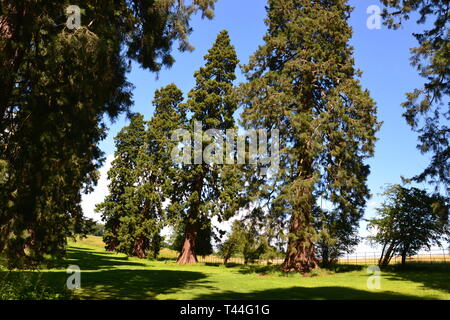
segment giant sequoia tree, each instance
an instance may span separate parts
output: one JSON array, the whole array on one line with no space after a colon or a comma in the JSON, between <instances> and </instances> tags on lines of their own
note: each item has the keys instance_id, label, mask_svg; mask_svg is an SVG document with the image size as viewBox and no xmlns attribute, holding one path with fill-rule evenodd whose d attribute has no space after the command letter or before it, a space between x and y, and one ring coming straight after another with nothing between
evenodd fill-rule
<instances>
[{"instance_id":1,"label":"giant sequoia tree","mask_svg":"<svg viewBox=\"0 0 450 320\"><path fill-rule=\"evenodd\" d=\"M148 130L141 114L135 115L129 126L123 128L116 138L116 148L115 157L108 175L110 181L109 188L110 192L103 203L97 207L106 223L104 237L107 249L143 258L150 249L156 255L162 227L167 223L166 210L172 209L172 205L163 207L164 202L169 199L176 203L178 193L175 192L177 171L171 160L171 151L175 144L170 139L172 131L184 125L186 120L184 109L179 107L183 99L182 93L175 85L171 84L166 87L156 91L153 103L155 107L155 114L148 124Z\"/></svg>"},{"instance_id":2,"label":"giant sequoia tree","mask_svg":"<svg viewBox=\"0 0 450 320\"><path fill-rule=\"evenodd\" d=\"M430 28L414 35L418 42L419 46L411 49L411 63L419 72L420 76L424 78L425 82L422 88L418 88L407 94L406 101L401 105L406 109L404 117L413 130L419 133L419 140L418 149L423 153L428 153L432 155L430 163L427 168L412 179L418 182L428 181L438 187L444 184L446 193L450 192L450 144L449 140L450 130L448 123L450 112L450 104L449 100L450 90L450 2L446 0L381 0L388 7L383 13L386 23L390 28L397 29L417 11L419 15L418 24L423 24L429 20L433 22Z\"/></svg>"},{"instance_id":3,"label":"giant sequoia tree","mask_svg":"<svg viewBox=\"0 0 450 320\"><path fill-rule=\"evenodd\" d=\"M242 186L237 165L214 162L208 163L208 159L195 160L197 154L208 154L207 147L219 142L220 138L205 137L199 152L195 152L191 164L182 164L182 175L184 180L179 191L185 194L185 210L181 211L185 232L183 246L178 260L178 264L191 264L197 262L196 251L196 240L198 236L202 221L209 221L215 214L221 219L230 217L236 212L239 205L239 192ZM233 116L238 106L232 96L233 82L236 78L235 71L238 61L235 50L232 45L227 31L222 31L218 36L213 46L205 57L206 62L205 66L195 73L196 85L190 92L186 107L192 114L188 128L194 134L195 122L201 122L201 130L205 132L210 129L216 129L218 134L225 138L226 129L235 129L235 122ZM215 151L218 158L224 160L225 150L218 147ZM196 149L194 141L192 150Z\"/></svg>"},{"instance_id":4,"label":"giant sequoia tree","mask_svg":"<svg viewBox=\"0 0 450 320\"><path fill-rule=\"evenodd\" d=\"M136 188L136 184L139 180L138 169L138 161L141 150L145 145L145 136L146 132L145 123L142 115L138 114L132 117L130 125L123 128L115 138L116 149L112 166L108 173L109 185L109 193L104 202L97 206L97 210L102 213L102 219L106 221L104 234L103 238L106 245L107 250L122 252L131 255L141 256L143 245L139 245L140 235L136 235L133 229L140 226L130 224L137 215L141 214L142 208L136 205L137 199Z\"/></svg>"},{"instance_id":5,"label":"giant sequoia tree","mask_svg":"<svg viewBox=\"0 0 450 320\"><path fill-rule=\"evenodd\" d=\"M317 266L314 248L317 232L314 227L313 209L319 196L334 206L334 211L344 215L354 216L356 221L362 216L364 207L369 194L366 184L369 168L363 161L372 155L374 150L375 134L379 126L376 119L376 107L368 92L362 89L357 78L361 73L353 67L352 48L348 43L353 31L347 22L351 11L345 0L269 0L267 9L268 15L266 22L268 30L264 38L265 43L258 49L244 69L249 82L242 85L242 99L245 107L243 115L246 128L280 129L280 171L267 176L266 183L271 183L273 190L264 192L271 200L271 212L289 218L288 247L282 270L306 272Z\"/></svg>"},{"instance_id":6,"label":"giant sequoia tree","mask_svg":"<svg viewBox=\"0 0 450 320\"><path fill-rule=\"evenodd\" d=\"M125 79L131 60L152 71L159 71L163 65L170 66L174 61L170 53L175 40L179 40L181 50L191 49L186 37L190 34L189 16L200 9L205 16L211 17L214 0L194 0L190 6L179 0L77 1L83 12L81 29L69 30L66 26L65 12L71 1L52 1L48 0L28 1L0 0L0 159L2 186L0 190L0 250L5 253L12 266L40 262L46 254L63 255L67 236L80 229L83 218L80 205L81 191L89 192L97 179L97 170L103 162L103 156L96 144L105 137L106 128L103 121L107 116L113 119L122 112L128 111L131 104L131 86Z\"/></svg>"}]
</instances>

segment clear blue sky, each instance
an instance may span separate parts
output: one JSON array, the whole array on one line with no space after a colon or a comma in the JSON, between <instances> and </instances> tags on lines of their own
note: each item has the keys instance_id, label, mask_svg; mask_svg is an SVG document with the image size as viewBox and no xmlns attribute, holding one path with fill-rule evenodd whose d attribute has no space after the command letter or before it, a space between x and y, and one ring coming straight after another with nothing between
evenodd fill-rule
<instances>
[{"instance_id":1,"label":"clear blue sky","mask_svg":"<svg viewBox=\"0 0 450 320\"><path fill-rule=\"evenodd\" d=\"M375 157L370 160L371 172L368 183L374 197L369 203L365 218L374 216L374 209L383 199L378 195L387 183L401 183L400 176L410 177L424 169L428 161L428 156L422 156L416 148L417 136L406 124L401 115L403 111L399 104L404 101L406 92L421 86L422 80L415 69L409 63L410 49L418 44L411 33L424 29L412 19L401 30L393 31L382 25L380 30L369 30L365 24L369 16L366 11L371 4L381 6L378 0L351 0L350 4L355 7L350 22L354 32L351 42L355 49L356 66L363 71L362 82L363 87L369 89L378 106L378 118L385 123L378 135ZM225 28L229 31L232 42L235 46L241 63L247 63L249 57L262 42L262 38L266 31L264 21L266 0L219 0L216 6L216 17L211 21L195 17L192 21L193 32L189 40L196 48L194 52L179 53L174 51L175 65L170 69L163 70L158 77L154 74L134 66L128 80L135 85L133 111L142 113L149 121L154 111L151 103L155 90L173 82L186 94L194 85L193 73L204 64L203 57L211 46L219 32ZM108 156L114 153L114 137L122 127L129 123L122 117L115 123L110 125L108 137L101 144L102 149ZM237 83L245 81L239 70ZM361 234L366 235L364 221L361 225ZM362 246L358 249L368 251L367 247ZM93 213L86 212L89 217ZM100 196L97 191L96 199Z\"/></svg>"}]
</instances>

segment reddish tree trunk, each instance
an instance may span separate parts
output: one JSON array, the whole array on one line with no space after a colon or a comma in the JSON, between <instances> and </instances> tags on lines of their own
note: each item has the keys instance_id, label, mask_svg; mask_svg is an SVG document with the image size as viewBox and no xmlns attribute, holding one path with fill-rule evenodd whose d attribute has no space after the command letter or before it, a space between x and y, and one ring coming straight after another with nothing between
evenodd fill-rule
<instances>
[{"instance_id":1,"label":"reddish tree trunk","mask_svg":"<svg viewBox=\"0 0 450 320\"><path fill-rule=\"evenodd\" d=\"M185 237L183 246L180 254L177 261L177 264L194 264L198 262L195 250L195 246L198 233L198 227L197 223L188 223L185 232Z\"/></svg>"},{"instance_id":2,"label":"reddish tree trunk","mask_svg":"<svg viewBox=\"0 0 450 320\"><path fill-rule=\"evenodd\" d=\"M145 241L144 237L141 237L137 239L134 245L133 252L132 250L132 255L137 257L141 259L145 258Z\"/></svg>"},{"instance_id":3,"label":"reddish tree trunk","mask_svg":"<svg viewBox=\"0 0 450 320\"><path fill-rule=\"evenodd\" d=\"M198 234L200 227L198 220L200 213L200 209L201 197L203 186L203 172L196 178L194 190L197 196L196 200L192 203L192 207L190 209L190 213L187 220L185 232L185 237L182 249L177 261L177 264L183 265L184 264L194 264L198 262L195 249L196 249L196 242Z\"/></svg>"},{"instance_id":4,"label":"reddish tree trunk","mask_svg":"<svg viewBox=\"0 0 450 320\"><path fill-rule=\"evenodd\" d=\"M299 237L291 236L289 239L286 257L281 267L284 272L289 272L294 271L304 273L310 272L310 271L319 267L318 261L315 256L314 244L308 237ZM294 235L299 233L302 228L309 227L302 222L306 220L300 217L298 213L292 216L291 221L290 233Z\"/></svg>"},{"instance_id":5,"label":"reddish tree trunk","mask_svg":"<svg viewBox=\"0 0 450 320\"><path fill-rule=\"evenodd\" d=\"M314 269L319 268L318 261L315 256L314 244L312 240L313 232L313 227L311 222L312 210L315 200L312 194L312 189L314 183L312 165L310 159L301 161L302 167L301 171L305 177L301 182L297 188L296 195L293 202L293 210L290 222L290 233L286 255L286 257L281 267L284 272L289 272L294 271L302 273L307 273Z\"/></svg>"}]
</instances>

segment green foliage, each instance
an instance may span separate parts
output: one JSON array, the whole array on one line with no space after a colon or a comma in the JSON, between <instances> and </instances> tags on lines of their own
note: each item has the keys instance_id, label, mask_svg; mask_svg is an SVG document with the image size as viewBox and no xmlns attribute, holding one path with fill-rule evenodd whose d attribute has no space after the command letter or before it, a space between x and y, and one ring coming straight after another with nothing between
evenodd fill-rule
<instances>
[{"instance_id":1,"label":"green foliage","mask_svg":"<svg viewBox=\"0 0 450 320\"><path fill-rule=\"evenodd\" d=\"M174 61L170 54L174 41L179 41L181 50L190 49L187 38L191 31L189 20L192 14L200 10L204 16L211 17L214 0L194 0L188 5L182 1L168 0L117 1L110 3L103 1L80 1L76 3L83 9L82 28L70 30L66 27L65 9L72 3L68 1L18 1L6 0L0 2L0 105L0 160L7 163L6 182L4 164L0 168L2 186L0 190L0 250L7 255L11 267L38 264L46 255L63 256L67 237L78 231L83 223L83 216L80 204L82 192L90 192L98 179L98 170L104 159L98 144L106 135L105 121L108 117L113 120L123 112L130 113L132 85L125 79L132 59L151 71L158 71L164 66L170 66Z\"/></svg>"},{"instance_id":2,"label":"green foliage","mask_svg":"<svg viewBox=\"0 0 450 320\"><path fill-rule=\"evenodd\" d=\"M162 204L165 199L163 187L165 180L162 174L163 169L158 166L159 153L150 153L150 149L155 147L152 139L151 132L146 130L146 125L142 115L138 114L131 119L130 125L122 129L115 139L116 143L115 157L108 175L111 182L109 186L110 193L102 204L97 205L97 210L102 213L102 217L106 222L103 238L108 249L143 258L150 248L154 248L153 255L159 251L159 234L164 222Z\"/></svg>"},{"instance_id":3,"label":"green foliage","mask_svg":"<svg viewBox=\"0 0 450 320\"><path fill-rule=\"evenodd\" d=\"M234 215L242 204L242 187L241 174L237 165L227 164L227 165L207 163L207 158L200 162L196 159L195 145L192 141L194 151L189 163L180 164L179 178L176 192L183 197L183 205L173 214L182 220L186 227L185 240L191 242L188 252L183 251L180 260L184 264L195 260L195 235L204 228L203 223L209 223L213 216L217 216L219 221L225 220ZM194 75L196 79L196 85L189 93L187 102L183 105L190 114L189 120L185 128L194 134L195 122L201 122L203 132L215 128L217 134L225 137L227 129L236 129L235 122L233 116L237 108L237 103L233 97L233 82L236 78L235 70L239 61L227 31L221 31L214 44L205 56L205 66L200 68ZM221 141L215 137L208 138L204 137L200 153L204 154L207 147L214 146L215 155L223 159L226 151L216 145Z\"/></svg>"},{"instance_id":4,"label":"green foliage","mask_svg":"<svg viewBox=\"0 0 450 320\"><path fill-rule=\"evenodd\" d=\"M247 224L240 220L235 220L232 225L232 229L227 239L219 247L219 253L224 259L226 263L234 254L239 253L243 254L245 264L252 263L260 258L265 253L270 250L272 251L266 238L260 235L254 223Z\"/></svg>"},{"instance_id":5,"label":"green foliage","mask_svg":"<svg viewBox=\"0 0 450 320\"><path fill-rule=\"evenodd\" d=\"M449 217L449 208L448 199L436 194L428 195L426 191L415 188L408 189L398 185L393 185L386 190L385 195L388 198L378 210L379 218L371 219L368 228L373 229L376 233L368 238L373 242L382 245L383 249L380 259L380 266L386 267L393 256L399 254L403 257L402 262L404 265L406 256L411 256L417 253L420 249L429 248L433 245L441 245L442 240L446 237L450 236Z\"/></svg>"},{"instance_id":6,"label":"green foliage","mask_svg":"<svg viewBox=\"0 0 450 320\"><path fill-rule=\"evenodd\" d=\"M450 110L450 104L448 100L450 93L450 24L448 0L436 0L432 1L418 0L381 0L388 8L384 10L383 15L386 23L390 28L397 29L416 11L419 15L418 24L424 24L427 20L432 19L431 28L420 33L413 33L420 46L411 49L411 63L417 70L420 76L424 78L425 82L422 88L417 88L406 94L406 101L401 105L406 109L403 115L407 122L413 130L419 133L419 143L417 147L422 153L428 153L432 155L430 164L423 172L412 178L418 182L427 181L435 185L438 190L440 184L444 184L449 192L450 178L450 173L448 169L450 165L450 152L448 118L448 114Z\"/></svg>"},{"instance_id":7,"label":"green foliage","mask_svg":"<svg viewBox=\"0 0 450 320\"><path fill-rule=\"evenodd\" d=\"M8 164L5 160L0 160L0 185L5 184L7 180Z\"/></svg>"},{"instance_id":8,"label":"green foliage","mask_svg":"<svg viewBox=\"0 0 450 320\"><path fill-rule=\"evenodd\" d=\"M57 290L54 288L49 286L43 279L42 274L18 272L0 272L0 300L66 300L73 299L72 293L66 289Z\"/></svg>"},{"instance_id":9,"label":"green foliage","mask_svg":"<svg viewBox=\"0 0 450 320\"><path fill-rule=\"evenodd\" d=\"M88 235L99 236L99 237L103 237L105 230L105 225L102 223L94 223L91 228L91 229L88 233Z\"/></svg>"},{"instance_id":10,"label":"green foliage","mask_svg":"<svg viewBox=\"0 0 450 320\"><path fill-rule=\"evenodd\" d=\"M320 259L323 266L329 266L337 262L338 258L347 253L347 254L352 253L359 242L360 238L358 235L358 217L342 214L339 212L326 210L316 207L314 210L316 229L319 237L316 243L316 251Z\"/></svg>"},{"instance_id":11,"label":"green foliage","mask_svg":"<svg viewBox=\"0 0 450 320\"><path fill-rule=\"evenodd\" d=\"M153 259L156 259L158 256L163 246L163 238L159 233L155 233L151 239L150 241L149 250Z\"/></svg>"},{"instance_id":12,"label":"green foliage","mask_svg":"<svg viewBox=\"0 0 450 320\"><path fill-rule=\"evenodd\" d=\"M276 128L280 132L280 170L269 175L264 179L253 177L256 186L250 188L253 200L267 210L260 210L264 214L270 213L272 220L282 222L289 220L288 246L285 270L308 271L317 265L314 253L314 243L317 239L317 231L314 226L313 209L319 198L330 202L338 214L355 217L347 220L358 221L362 216L369 193L366 182L370 170L365 160L374 154L375 134L380 126L376 118L376 107L367 90L362 89L358 79L360 71L354 68L353 48L348 44L353 32L347 21L352 10L345 0L314 1L306 0L269 0L267 9L268 15L266 22L268 29L264 39L265 43L258 49L244 68L248 82L241 86L240 95L244 108L243 121L245 128L264 129Z\"/></svg>"},{"instance_id":13,"label":"green foliage","mask_svg":"<svg viewBox=\"0 0 450 320\"><path fill-rule=\"evenodd\" d=\"M150 250L152 257L157 257L161 246L160 230L168 223L172 213L179 208L180 197L175 183L180 175L180 169L171 161L171 152L177 143L170 140L172 131L185 125L186 119L185 109L179 104L183 101L182 93L173 83L156 91L153 103L155 107L155 115L147 124L144 120L143 116L138 114L133 117L129 126L123 128L116 138L116 148L115 157L108 175L111 182L109 186L110 194L98 208L106 222L104 240L108 249L143 258ZM163 203L168 200L172 201L163 209Z\"/></svg>"}]
</instances>

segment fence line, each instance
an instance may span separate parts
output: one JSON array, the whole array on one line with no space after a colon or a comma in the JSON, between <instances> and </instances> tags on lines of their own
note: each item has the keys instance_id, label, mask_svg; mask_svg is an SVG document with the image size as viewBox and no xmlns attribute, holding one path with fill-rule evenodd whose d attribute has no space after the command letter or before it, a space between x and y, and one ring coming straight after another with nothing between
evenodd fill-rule
<instances>
[{"instance_id":1,"label":"fence line","mask_svg":"<svg viewBox=\"0 0 450 320\"><path fill-rule=\"evenodd\" d=\"M374 252L359 252L361 253L349 254L343 256L338 259L338 264L361 265L376 265L382 253ZM449 254L443 249L442 251L438 250L433 250L426 253L420 253L406 258L406 263L410 262L433 263L450 263ZM274 259L258 259L253 261L249 261L249 264L270 265L278 265L283 263L284 259L282 258L278 258ZM224 264L224 259L217 256L200 256L198 258L199 262L215 264ZM240 257L233 257L228 260L228 264L244 264L244 258ZM391 260L390 264L397 264L401 263L401 256L394 256Z\"/></svg>"}]
</instances>

